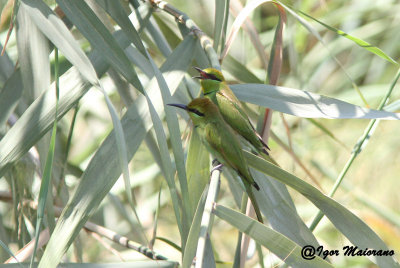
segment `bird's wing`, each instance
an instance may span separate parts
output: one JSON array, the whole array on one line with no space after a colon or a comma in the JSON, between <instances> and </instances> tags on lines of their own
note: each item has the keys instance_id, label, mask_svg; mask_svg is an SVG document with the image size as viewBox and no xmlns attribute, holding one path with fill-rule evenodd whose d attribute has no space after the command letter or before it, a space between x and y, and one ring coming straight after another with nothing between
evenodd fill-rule
<instances>
[{"instance_id":1,"label":"bird's wing","mask_svg":"<svg viewBox=\"0 0 400 268\"><path fill-rule=\"evenodd\" d=\"M236 97L233 98L231 94L230 94L226 91L221 90L217 93L220 94L223 96L225 100L229 101L229 103L235 107L241 117L246 120L246 121L253 130L255 131L255 129L249 120L247 114L243 111L242 107L237 103L239 102Z\"/></svg>"},{"instance_id":2,"label":"bird's wing","mask_svg":"<svg viewBox=\"0 0 400 268\"><path fill-rule=\"evenodd\" d=\"M234 133L226 123L222 121L221 123L217 122L210 123L206 126L205 131L205 137L206 141L209 145L217 158L221 158L220 161L234 169L238 171L241 164L245 163L242 154L240 150L240 145Z\"/></svg>"},{"instance_id":3,"label":"bird's wing","mask_svg":"<svg viewBox=\"0 0 400 268\"><path fill-rule=\"evenodd\" d=\"M225 88L224 90L220 90L217 94L221 94L224 98L220 98L229 102L235 109L236 107L237 115L241 117L247 126L253 131L257 138L266 149L270 150L270 149L267 144L263 141L262 137L258 134L256 130L250 121L247 115L239 104L240 103L239 101L230 89L229 90Z\"/></svg>"},{"instance_id":4,"label":"bird's wing","mask_svg":"<svg viewBox=\"0 0 400 268\"><path fill-rule=\"evenodd\" d=\"M245 184L248 183L253 186L258 190L260 189L258 185L254 180L254 179L251 175L246 162L243 155L239 141L233 130L225 122L221 120L221 122L213 122L208 124L205 128L205 139L214 155L224 164L235 170L240 176Z\"/></svg>"}]
</instances>

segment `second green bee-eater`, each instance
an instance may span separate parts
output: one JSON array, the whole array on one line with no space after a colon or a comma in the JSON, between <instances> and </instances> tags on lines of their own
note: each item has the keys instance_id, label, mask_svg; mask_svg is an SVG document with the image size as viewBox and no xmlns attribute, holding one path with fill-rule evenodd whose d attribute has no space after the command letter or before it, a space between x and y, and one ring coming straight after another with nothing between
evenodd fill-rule
<instances>
[{"instance_id":1,"label":"second green bee-eater","mask_svg":"<svg viewBox=\"0 0 400 268\"><path fill-rule=\"evenodd\" d=\"M247 193L252 203L256 213L258 221L263 222L261 214L252 189L252 185L258 190L260 189L258 185L255 181L250 172L245 159L243 155L239 141L233 130L224 120L217 106L208 98L198 98L191 101L188 105L178 104L169 104L167 105L178 107L187 111L193 123L193 125L203 143L211 153L221 163L235 170L242 179L244 185Z\"/></svg>"},{"instance_id":2,"label":"second green bee-eater","mask_svg":"<svg viewBox=\"0 0 400 268\"><path fill-rule=\"evenodd\" d=\"M204 95L206 97L213 101L218 107L224 119L235 131L252 145L256 150L258 154L263 153L268 156L267 148L268 150L269 148L265 142L264 142L251 123L240 102L229 87L225 80L225 78L219 70L213 68L209 68L202 70L200 68L194 67L201 75L195 78L201 79L201 88Z\"/></svg>"}]
</instances>

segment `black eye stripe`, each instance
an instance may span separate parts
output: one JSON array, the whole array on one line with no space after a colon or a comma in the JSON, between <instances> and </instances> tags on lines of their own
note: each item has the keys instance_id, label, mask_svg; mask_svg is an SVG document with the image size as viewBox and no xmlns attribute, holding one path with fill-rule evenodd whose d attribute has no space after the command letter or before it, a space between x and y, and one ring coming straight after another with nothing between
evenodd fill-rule
<instances>
[{"instance_id":1,"label":"black eye stripe","mask_svg":"<svg viewBox=\"0 0 400 268\"><path fill-rule=\"evenodd\" d=\"M204 116L204 113L202 113L196 109L192 108L188 108L188 111L196 114L200 116Z\"/></svg>"},{"instance_id":2,"label":"black eye stripe","mask_svg":"<svg viewBox=\"0 0 400 268\"><path fill-rule=\"evenodd\" d=\"M221 80L214 75L212 74L207 74L208 78L212 80L220 81L221 83Z\"/></svg>"}]
</instances>

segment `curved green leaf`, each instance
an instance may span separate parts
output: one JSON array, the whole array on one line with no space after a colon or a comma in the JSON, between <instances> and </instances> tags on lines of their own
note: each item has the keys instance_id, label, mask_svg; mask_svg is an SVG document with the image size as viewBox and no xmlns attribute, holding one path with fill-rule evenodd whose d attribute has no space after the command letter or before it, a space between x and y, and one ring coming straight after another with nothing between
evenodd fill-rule
<instances>
[{"instance_id":1,"label":"curved green leaf","mask_svg":"<svg viewBox=\"0 0 400 268\"><path fill-rule=\"evenodd\" d=\"M122 49L103 24L86 3L85 1L73 1L57 0L57 2L70 20L81 32L89 41L94 48L98 49L111 65L117 70L134 86L141 92L143 92L143 87L132 65Z\"/></svg>"},{"instance_id":2,"label":"curved green leaf","mask_svg":"<svg viewBox=\"0 0 400 268\"><path fill-rule=\"evenodd\" d=\"M218 47L220 42L221 37L225 35L225 31L224 27L226 24L224 22L228 20L229 14L228 9L229 11L229 0L217 0L215 1L215 5L214 34L214 39L213 37L214 42L213 47L215 51L218 51Z\"/></svg>"},{"instance_id":3,"label":"curved green leaf","mask_svg":"<svg viewBox=\"0 0 400 268\"><path fill-rule=\"evenodd\" d=\"M189 232L188 237L184 251L182 263L182 268L187 268L191 267L194 257L195 259L198 242L201 225L201 221L208 192L209 185L206 185L200 198L198 202L196 211L195 212Z\"/></svg>"},{"instance_id":4,"label":"curved green leaf","mask_svg":"<svg viewBox=\"0 0 400 268\"><path fill-rule=\"evenodd\" d=\"M120 25L122 30L124 31L126 35L132 42L144 57L146 54L145 48L138 33L134 27L129 19L128 15L123 7L119 1L96 0L96 2L105 10L106 10L115 21Z\"/></svg>"},{"instance_id":5,"label":"curved green leaf","mask_svg":"<svg viewBox=\"0 0 400 268\"><path fill-rule=\"evenodd\" d=\"M20 99L22 94L23 88L20 71L16 70L7 80L4 86L0 92L0 126L3 126L17 105Z\"/></svg>"},{"instance_id":6,"label":"curved green leaf","mask_svg":"<svg viewBox=\"0 0 400 268\"><path fill-rule=\"evenodd\" d=\"M116 146L115 134L111 132L91 160L74 194L69 201L58 221L52 236L40 262L39 267L55 267L89 217L95 212L98 206L118 178L121 173L121 168L117 158L118 152ZM144 139L147 132L153 125L150 113L151 108L154 116L162 112L164 107L161 103L160 92L156 81L155 83L149 83L146 96L142 95L137 98L134 104L130 106L121 121L127 144L127 158L131 159ZM190 63L191 49L178 50L179 46L174 52L179 54L184 60L177 61L175 55L171 55L163 65L169 67L165 69L162 68L164 77L172 94L174 93ZM176 198L177 193L170 189L171 196L175 206L179 208ZM180 214L176 214L178 224L181 224ZM149 102L145 99L149 97Z\"/></svg>"},{"instance_id":7,"label":"curved green leaf","mask_svg":"<svg viewBox=\"0 0 400 268\"><path fill-rule=\"evenodd\" d=\"M190 201L191 211L195 211L200 198L205 188L209 181L210 168L210 158L209 153L203 145L196 131L192 131L189 143L189 146L187 154L186 163L188 186L190 193Z\"/></svg>"},{"instance_id":8,"label":"curved green leaf","mask_svg":"<svg viewBox=\"0 0 400 268\"><path fill-rule=\"evenodd\" d=\"M30 149L51 127L54 120L55 110L55 97L53 91L45 91L40 97L36 99L18 120L14 126L10 129L0 142L0 177L10 164L18 159ZM92 86L87 81L87 77L82 78L82 70L75 66L60 77L60 96L58 118L60 118L73 107L88 90ZM101 52L95 49L90 55L90 60L92 61L96 71L100 76L104 74L109 67L109 65L105 60ZM129 42L125 35L120 32L116 32L114 36L122 47L127 47ZM148 13L150 9L141 9L143 13ZM54 83L49 87L54 89Z\"/></svg>"},{"instance_id":9,"label":"curved green leaf","mask_svg":"<svg viewBox=\"0 0 400 268\"><path fill-rule=\"evenodd\" d=\"M313 259L309 260L304 259L301 255L301 247L283 235L252 219L243 214L228 208L221 205L216 205L213 213L246 234L253 238L258 243L264 246L277 256L287 264L293 267L315 268L326 267L333 267L332 265L317 256Z\"/></svg>"},{"instance_id":10,"label":"curved green leaf","mask_svg":"<svg viewBox=\"0 0 400 268\"><path fill-rule=\"evenodd\" d=\"M344 234L353 244L362 249L366 248L380 250L388 250L387 246L371 228L349 210L334 200L326 196L313 186L307 183L295 176L268 162L246 151L243 151L246 159L249 165L285 184L291 187L303 195L308 199L325 214L338 230ZM381 267L400 267L393 257L389 256L384 256L380 257L376 256L371 259Z\"/></svg>"},{"instance_id":11,"label":"curved green leaf","mask_svg":"<svg viewBox=\"0 0 400 268\"><path fill-rule=\"evenodd\" d=\"M341 118L362 119L400 120L400 114L370 109L365 108L336 99L324 96L314 93L291 88L260 84L237 84L230 86L238 98L243 101L248 102L273 109L285 113L306 118L324 118L337 119Z\"/></svg>"},{"instance_id":12,"label":"curved green leaf","mask_svg":"<svg viewBox=\"0 0 400 268\"><path fill-rule=\"evenodd\" d=\"M291 197L285 185L284 184L269 177L262 173L255 170L252 174L260 187L260 191L254 191L254 195L255 195L261 211L266 217L274 230L275 230L286 236L300 246L311 245L318 247L318 242L312 233L305 224L298 214L294 205Z\"/></svg>"},{"instance_id":13,"label":"curved green leaf","mask_svg":"<svg viewBox=\"0 0 400 268\"><path fill-rule=\"evenodd\" d=\"M29 15L36 25L41 31L63 54L79 71L90 83L94 85L98 83L97 75L91 63L88 58L82 50L77 42L61 19L41 0L22 0L21 4L26 10Z\"/></svg>"},{"instance_id":14,"label":"curved green leaf","mask_svg":"<svg viewBox=\"0 0 400 268\"><path fill-rule=\"evenodd\" d=\"M328 25L305 13L299 10L298 11L299 13L317 22L329 30L352 41L359 46L363 48L384 59L393 64L400 65L396 61L389 56L380 49L378 47L374 46L367 42L363 40L349 34L345 33L345 32Z\"/></svg>"},{"instance_id":15,"label":"curved green leaf","mask_svg":"<svg viewBox=\"0 0 400 268\"><path fill-rule=\"evenodd\" d=\"M17 16L18 26L16 34L19 60L24 92L23 96L28 104L32 103L43 91L47 90L50 84L50 66L49 55L50 53L48 40L40 30L29 15L30 10L25 4L21 5Z\"/></svg>"}]
</instances>

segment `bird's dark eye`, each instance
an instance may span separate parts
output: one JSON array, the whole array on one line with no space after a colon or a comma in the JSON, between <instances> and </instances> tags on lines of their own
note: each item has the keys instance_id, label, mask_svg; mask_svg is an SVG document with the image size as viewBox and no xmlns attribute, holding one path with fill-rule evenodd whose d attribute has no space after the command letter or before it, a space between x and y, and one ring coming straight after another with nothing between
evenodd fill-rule
<instances>
[{"instance_id":1,"label":"bird's dark eye","mask_svg":"<svg viewBox=\"0 0 400 268\"><path fill-rule=\"evenodd\" d=\"M207 74L207 78L213 80L220 81L220 82L222 81L213 74Z\"/></svg>"},{"instance_id":2,"label":"bird's dark eye","mask_svg":"<svg viewBox=\"0 0 400 268\"><path fill-rule=\"evenodd\" d=\"M201 112L196 109L192 108L188 108L188 111L196 114L202 117L204 116L204 113Z\"/></svg>"}]
</instances>

